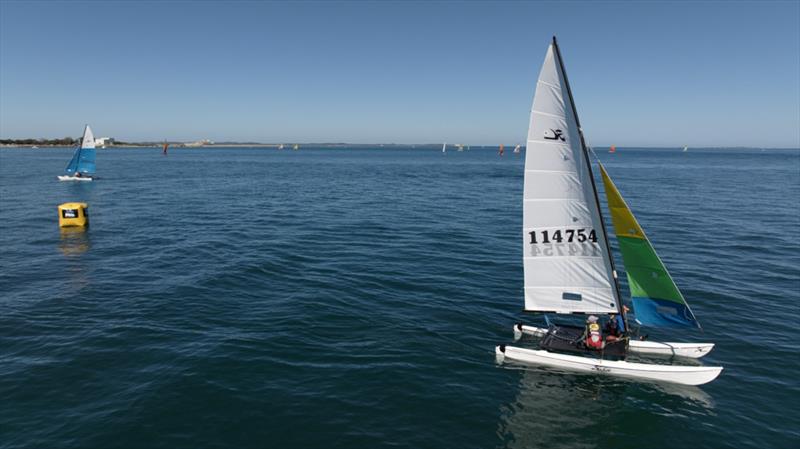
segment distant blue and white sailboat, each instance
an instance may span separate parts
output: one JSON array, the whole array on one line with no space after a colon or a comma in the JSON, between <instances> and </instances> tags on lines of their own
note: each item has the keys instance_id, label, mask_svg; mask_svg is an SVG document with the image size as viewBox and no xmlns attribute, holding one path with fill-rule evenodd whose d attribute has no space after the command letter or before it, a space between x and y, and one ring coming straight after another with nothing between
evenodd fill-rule
<instances>
[{"instance_id":1,"label":"distant blue and white sailboat","mask_svg":"<svg viewBox=\"0 0 800 449\"><path fill-rule=\"evenodd\" d=\"M96 168L95 160L96 156L95 143L92 131L88 125L86 125L80 146L76 149L71 160L65 169L66 175L58 176L59 181L92 181Z\"/></svg>"}]
</instances>

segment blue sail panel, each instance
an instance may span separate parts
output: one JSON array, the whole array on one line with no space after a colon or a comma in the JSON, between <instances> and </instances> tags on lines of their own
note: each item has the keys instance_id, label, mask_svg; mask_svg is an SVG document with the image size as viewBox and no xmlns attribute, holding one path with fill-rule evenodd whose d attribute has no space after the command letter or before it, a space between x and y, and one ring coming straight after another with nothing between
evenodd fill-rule
<instances>
[{"instance_id":1,"label":"blue sail panel","mask_svg":"<svg viewBox=\"0 0 800 449\"><path fill-rule=\"evenodd\" d=\"M77 148L74 153L65 170L67 173L71 174L76 172L78 168L78 164L80 156L81 150L81 148Z\"/></svg>"},{"instance_id":2,"label":"blue sail panel","mask_svg":"<svg viewBox=\"0 0 800 449\"><path fill-rule=\"evenodd\" d=\"M691 326L700 327L692 312L685 303L681 304L676 302L648 297L641 297L633 296L632 301L635 312L636 319L640 324L645 325L671 327Z\"/></svg>"},{"instance_id":3,"label":"blue sail panel","mask_svg":"<svg viewBox=\"0 0 800 449\"><path fill-rule=\"evenodd\" d=\"M77 171L81 173L90 174L94 174L96 167L95 163L96 151L94 148L80 148L80 155L78 159L77 167Z\"/></svg>"}]
</instances>

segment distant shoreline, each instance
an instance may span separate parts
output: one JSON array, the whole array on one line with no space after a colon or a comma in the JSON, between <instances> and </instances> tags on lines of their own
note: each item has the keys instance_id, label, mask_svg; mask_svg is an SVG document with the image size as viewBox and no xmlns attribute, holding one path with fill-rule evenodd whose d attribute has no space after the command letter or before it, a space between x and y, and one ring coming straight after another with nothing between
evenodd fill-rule
<instances>
[{"instance_id":1,"label":"distant shoreline","mask_svg":"<svg viewBox=\"0 0 800 449\"><path fill-rule=\"evenodd\" d=\"M441 143L411 144L360 144L338 143L299 143L299 151L305 148L326 149L345 148L380 149L441 149ZM285 151L293 151L292 144L256 143L219 143L198 145L194 143L167 142L170 148L194 149L199 148L247 148L270 149ZM779 147L775 148L765 147L727 147L723 146L709 147L689 147L689 152L701 150L763 150L800 151L800 147ZM46 143L24 144L2 143L0 148L24 148L29 149L70 148L77 144L50 144ZM154 148L159 149L163 146L163 142L151 143L123 143L97 148L104 150L144 148ZM674 150L683 148L683 145L671 147L632 146L624 147L616 146L618 153L627 150ZM483 150L489 149L496 150L500 145L472 145L470 149ZM603 151L607 150L609 146L596 146L595 148ZM455 147L447 150L453 153L458 151ZM507 148L514 145L504 144ZM464 151L469 151L465 147Z\"/></svg>"}]
</instances>

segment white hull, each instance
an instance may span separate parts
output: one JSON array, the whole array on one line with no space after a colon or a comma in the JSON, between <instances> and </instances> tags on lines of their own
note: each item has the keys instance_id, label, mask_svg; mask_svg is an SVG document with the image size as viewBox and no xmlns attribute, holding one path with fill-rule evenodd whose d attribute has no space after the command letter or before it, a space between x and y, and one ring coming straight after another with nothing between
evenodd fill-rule
<instances>
[{"instance_id":1,"label":"white hull","mask_svg":"<svg viewBox=\"0 0 800 449\"><path fill-rule=\"evenodd\" d=\"M629 351L635 353L648 355L663 356L669 357L676 356L691 358L699 358L709 353L714 347L714 343L687 343L661 342L630 340L629 345ZM514 325L514 339L518 339L524 334L539 337L543 337L548 330L532 326L520 325Z\"/></svg>"},{"instance_id":2,"label":"white hull","mask_svg":"<svg viewBox=\"0 0 800 449\"><path fill-rule=\"evenodd\" d=\"M64 175L62 176L58 176L58 180L61 181L81 181L85 182L94 180L90 177L77 177L68 175Z\"/></svg>"},{"instance_id":3,"label":"white hull","mask_svg":"<svg viewBox=\"0 0 800 449\"><path fill-rule=\"evenodd\" d=\"M723 367L687 366L663 365L636 363L585 357L548 352L543 350L536 350L520 348L511 346L496 346L496 358L501 362L506 359L527 364L540 365L558 368L573 371L601 374L649 381L673 383L685 385L700 385L710 382L718 377L722 371Z\"/></svg>"}]
</instances>

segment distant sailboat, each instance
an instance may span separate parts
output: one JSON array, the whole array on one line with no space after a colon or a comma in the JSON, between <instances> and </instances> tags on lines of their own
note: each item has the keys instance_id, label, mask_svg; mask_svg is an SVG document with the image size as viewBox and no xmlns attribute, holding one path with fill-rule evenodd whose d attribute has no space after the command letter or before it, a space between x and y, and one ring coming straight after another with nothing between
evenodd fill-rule
<instances>
[{"instance_id":1,"label":"distant sailboat","mask_svg":"<svg viewBox=\"0 0 800 449\"><path fill-rule=\"evenodd\" d=\"M96 167L95 161L96 153L93 133L87 124L80 145L75 151L65 170L67 174L57 177L61 181L93 181L92 175L95 173Z\"/></svg>"},{"instance_id":2,"label":"distant sailboat","mask_svg":"<svg viewBox=\"0 0 800 449\"><path fill-rule=\"evenodd\" d=\"M164 140L162 152L163 155L167 155L168 151L169 144L165 141Z\"/></svg>"},{"instance_id":3,"label":"distant sailboat","mask_svg":"<svg viewBox=\"0 0 800 449\"><path fill-rule=\"evenodd\" d=\"M279 150L283 150L284 148L284 144L280 144L277 149Z\"/></svg>"},{"instance_id":4,"label":"distant sailboat","mask_svg":"<svg viewBox=\"0 0 800 449\"><path fill-rule=\"evenodd\" d=\"M615 145L611 145L610 150L609 148L609 153L616 153L616 147Z\"/></svg>"},{"instance_id":5,"label":"distant sailboat","mask_svg":"<svg viewBox=\"0 0 800 449\"><path fill-rule=\"evenodd\" d=\"M684 146L682 150L682 152L687 152L688 150L688 146Z\"/></svg>"},{"instance_id":6,"label":"distant sailboat","mask_svg":"<svg viewBox=\"0 0 800 449\"><path fill-rule=\"evenodd\" d=\"M500 144L498 153L500 157L504 155L504 145L502 144Z\"/></svg>"},{"instance_id":7,"label":"distant sailboat","mask_svg":"<svg viewBox=\"0 0 800 449\"><path fill-rule=\"evenodd\" d=\"M457 144L456 147L457 147L457 151L461 152L464 151L464 145L462 144Z\"/></svg>"},{"instance_id":8,"label":"distant sailboat","mask_svg":"<svg viewBox=\"0 0 800 449\"><path fill-rule=\"evenodd\" d=\"M513 151L513 153L517 154L520 153L521 147L521 145L516 145Z\"/></svg>"},{"instance_id":9,"label":"distant sailboat","mask_svg":"<svg viewBox=\"0 0 800 449\"><path fill-rule=\"evenodd\" d=\"M446 145L447 147L446 141L443 145L442 149L442 153L446 153Z\"/></svg>"},{"instance_id":10,"label":"distant sailboat","mask_svg":"<svg viewBox=\"0 0 800 449\"><path fill-rule=\"evenodd\" d=\"M292 149L295 150L299 150L300 147L299 144L294 144Z\"/></svg>"}]
</instances>

